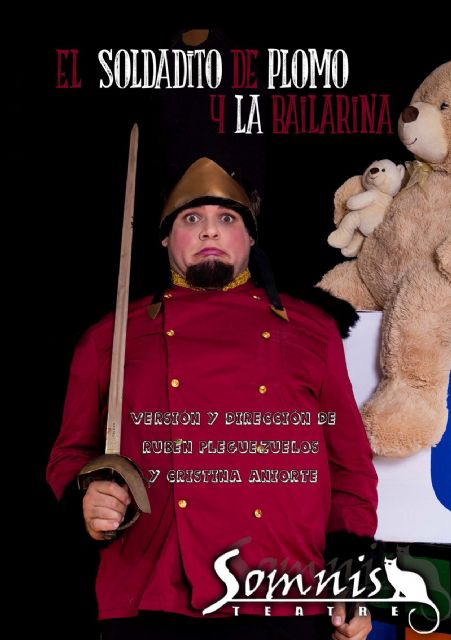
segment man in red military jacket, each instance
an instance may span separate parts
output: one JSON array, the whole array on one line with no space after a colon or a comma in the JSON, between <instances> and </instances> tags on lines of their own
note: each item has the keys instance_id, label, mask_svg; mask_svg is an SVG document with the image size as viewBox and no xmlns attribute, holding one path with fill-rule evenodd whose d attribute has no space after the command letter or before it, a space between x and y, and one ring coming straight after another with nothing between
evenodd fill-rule
<instances>
[{"instance_id":1,"label":"man in red military jacket","mask_svg":"<svg viewBox=\"0 0 451 640\"><path fill-rule=\"evenodd\" d=\"M153 297L131 304L128 318L123 409L122 454L136 461L147 480L152 513L143 515L116 540L102 547L96 588L103 638L233 637L324 637L324 604L311 602L297 609L290 602L274 602L269 614L264 604L249 601L237 607L228 602L205 617L202 612L224 596L224 587L214 562L227 551L237 550L228 567L239 580L255 569L302 575L307 586L323 568L327 537L354 545L347 558L368 548L376 528L376 476L371 460L371 453L347 374L340 334L333 317L317 305L276 292L256 243L255 205L240 184L210 159L202 158L191 166L170 194L162 215L162 244L168 251L172 281ZM61 431L51 455L47 478L59 499L84 465L103 451L114 317L110 315L89 329L78 346L72 364ZM131 499L127 488L108 481L93 481L83 497L83 513L88 534L96 540L121 524ZM370 628L369 617L356 616L346 624L344 604L337 604L332 616L335 638L365 638ZM266 291L253 283L248 266L251 250L259 264Z\"/></svg>"}]
</instances>

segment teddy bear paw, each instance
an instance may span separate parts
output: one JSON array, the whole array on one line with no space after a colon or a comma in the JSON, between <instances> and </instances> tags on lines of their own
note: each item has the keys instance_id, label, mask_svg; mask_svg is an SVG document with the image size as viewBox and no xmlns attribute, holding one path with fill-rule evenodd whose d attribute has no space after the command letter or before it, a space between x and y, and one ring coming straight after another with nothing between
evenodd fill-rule
<instances>
[{"instance_id":1,"label":"teddy bear paw","mask_svg":"<svg viewBox=\"0 0 451 640\"><path fill-rule=\"evenodd\" d=\"M353 257L357 256L360 250L360 245L359 247L355 247L347 246L349 247L344 247L341 251L342 255L346 257Z\"/></svg>"},{"instance_id":2,"label":"teddy bear paw","mask_svg":"<svg viewBox=\"0 0 451 640\"><path fill-rule=\"evenodd\" d=\"M363 407L361 413L372 449L376 454L393 457L403 457L411 455L438 442L445 428L447 420L447 412L445 407L441 407L436 394L432 392L430 388L423 387L419 388L410 386L403 381L386 379L382 382L374 395Z\"/></svg>"},{"instance_id":3,"label":"teddy bear paw","mask_svg":"<svg viewBox=\"0 0 451 640\"><path fill-rule=\"evenodd\" d=\"M345 238L341 230L337 229L329 234L327 241L329 245L335 248L341 248L346 246L349 241L349 238Z\"/></svg>"}]
</instances>

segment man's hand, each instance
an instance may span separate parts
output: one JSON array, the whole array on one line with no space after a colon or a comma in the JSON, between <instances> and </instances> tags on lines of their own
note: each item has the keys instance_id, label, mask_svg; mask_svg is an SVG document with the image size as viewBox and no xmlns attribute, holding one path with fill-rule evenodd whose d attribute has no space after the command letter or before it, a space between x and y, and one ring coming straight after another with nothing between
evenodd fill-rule
<instances>
[{"instance_id":1,"label":"man's hand","mask_svg":"<svg viewBox=\"0 0 451 640\"><path fill-rule=\"evenodd\" d=\"M90 536L96 540L104 540L102 532L109 531L117 529L124 518L127 508L131 501L127 485L121 486L114 482L110 481L93 481L89 485L87 490L83 498L83 512L86 528Z\"/></svg>"},{"instance_id":2,"label":"man's hand","mask_svg":"<svg viewBox=\"0 0 451 640\"><path fill-rule=\"evenodd\" d=\"M335 603L332 615L332 623L335 629L331 637L335 640L365 640L372 629L370 614L363 616L354 615L348 624L345 621L346 614L345 603Z\"/></svg>"}]
</instances>

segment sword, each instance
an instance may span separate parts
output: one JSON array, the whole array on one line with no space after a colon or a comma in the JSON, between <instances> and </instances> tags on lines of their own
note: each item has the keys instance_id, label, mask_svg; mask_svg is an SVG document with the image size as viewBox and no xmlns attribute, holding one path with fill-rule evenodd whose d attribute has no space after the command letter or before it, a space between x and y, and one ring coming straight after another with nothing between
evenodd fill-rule
<instances>
[{"instance_id":1,"label":"sword","mask_svg":"<svg viewBox=\"0 0 451 640\"><path fill-rule=\"evenodd\" d=\"M79 488L85 490L93 480L109 480L128 485L132 499L123 522L116 531L103 532L104 539L114 539L118 532L130 526L135 522L141 512L150 513L150 506L143 476L137 465L127 457L120 455L122 406L127 323L133 224L138 142L138 125L135 123L131 131L121 244L121 249L114 328L108 406L105 454L91 461L83 467L78 476Z\"/></svg>"}]
</instances>

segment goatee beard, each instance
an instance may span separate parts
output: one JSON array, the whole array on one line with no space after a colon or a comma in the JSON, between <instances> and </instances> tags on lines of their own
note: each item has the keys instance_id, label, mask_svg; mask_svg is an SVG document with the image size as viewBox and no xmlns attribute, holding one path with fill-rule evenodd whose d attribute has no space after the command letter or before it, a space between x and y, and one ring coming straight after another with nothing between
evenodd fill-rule
<instances>
[{"instance_id":1,"label":"goatee beard","mask_svg":"<svg viewBox=\"0 0 451 640\"><path fill-rule=\"evenodd\" d=\"M189 266L186 271L185 277L188 283L193 287L209 289L220 289L227 285L233 280L234 274L234 269L233 265L227 264L219 260L207 260L198 264Z\"/></svg>"}]
</instances>

